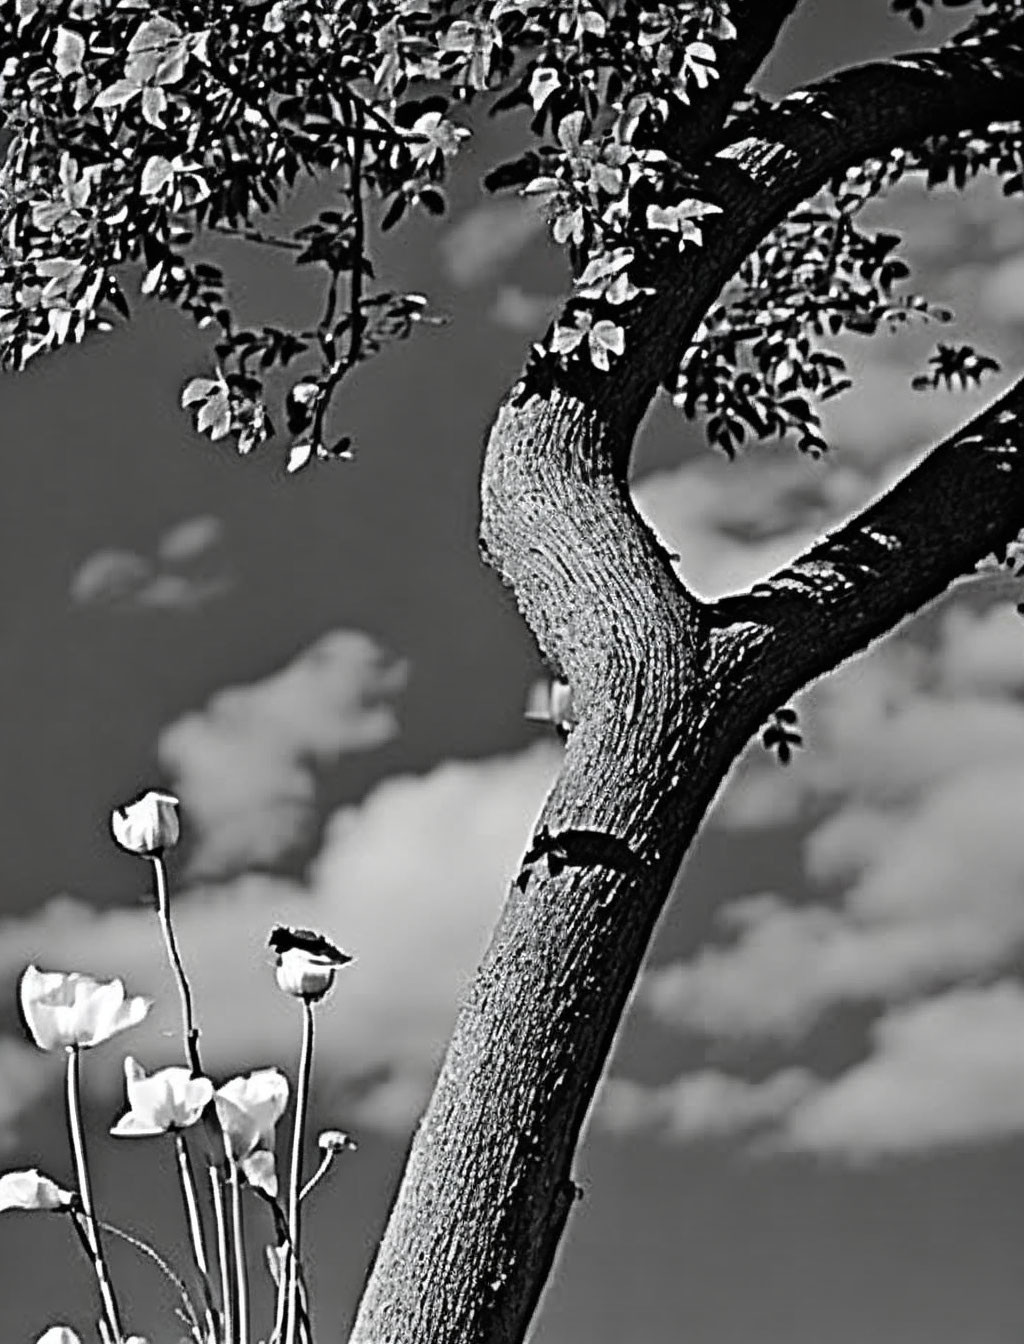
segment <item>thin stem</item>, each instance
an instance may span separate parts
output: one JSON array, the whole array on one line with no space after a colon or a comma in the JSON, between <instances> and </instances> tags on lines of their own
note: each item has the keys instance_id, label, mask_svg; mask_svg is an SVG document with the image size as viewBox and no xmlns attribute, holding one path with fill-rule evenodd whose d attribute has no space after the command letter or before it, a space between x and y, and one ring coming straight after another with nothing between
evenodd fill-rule
<instances>
[{"instance_id":1,"label":"thin stem","mask_svg":"<svg viewBox=\"0 0 1024 1344\"><path fill-rule=\"evenodd\" d=\"M241 1190L237 1163L231 1162L229 1169L233 1245L235 1261L235 1283L237 1299L238 1344L248 1344L248 1285L241 1200Z\"/></svg>"},{"instance_id":2,"label":"thin stem","mask_svg":"<svg viewBox=\"0 0 1024 1344\"><path fill-rule=\"evenodd\" d=\"M91 1242L81 1212L75 1208L69 1210L74 1228L87 1259L91 1262L93 1258ZM97 1322L97 1328L102 1344L113 1344L109 1328L105 1319L101 1316Z\"/></svg>"},{"instance_id":3,"label":"thin stem","mask_svg":"<svg viewBox=\"0 0 1024 1344\"><path fill-rule=\"evenodd\" d=\"M284 1254L278 1263L278 1274L275 1298L275 1322L271 1338L274 1344L283 1344L287 1298L288 1270L290 1263L290 1246L284 1242Z\"/></svg>"},{"instance_id":4,"label":"thin stem","mask_svg":"<svg viewBox=\"0 0 1024 1344\"><path fill-rule=\"evenodd\" d=\"M301 1249L301 1233L299 1193L301 1186L302 1150L310 1081L313 1045L313 1009L311 1001L303 999L303 1026L293 1131L288 1212L289 1249L287 1283L287 1310L285 1340L287 1344L296 1344L298 1336L298 1265Z\"/></svg>"},{"instance_id":5,"label":"thin stem","mask_svg":"<svg viewBox=\"0 0 1024 1344\"><path fill-rule=\"evenodd\" d=\"M154 869L156 887L158 916L169 960L177 985L181 1006L186 1057L194 1077L200 1076L202 1072L198 1043L199 1033L194 1021L191 991L177 945L171 921L164 862L160 855L152 855L151 859Z\"/></svg>"},{"instance_id":6,"label":"thin stem","mask_svg":"<svg viewBox=\"0 0 1024 1344\"><path fill-rule=\"evenodd\" d=\"M113 1338L120 1344L123 1338L117 1305L103 1252L98 1225L94 1212L85 1151L81 1114L79 1068L79 1047L72 1046L67 1049L66 1091L68 1124L74 1156L79 1195L85 1217L88 1245L105 1317Z\"/></svg>"},{"instance_id":7,"label":"thin stem","mask_svg":"<svg viewBox=\"0 0 1024 1344\"><path fill-rule=\"evenodd\" d=\"M228 1236L220 1171L212 1164L209 1168L209 1174L217 1233L217 1241L221 1288L221 1304L223 1324L223 1344L234 1344L235 1339Z\"/></svg>"},{"instance_id":8,"label":"thin stem","mask_svg":"<svg viewBox=\"0 0 1024 1344\"><path fill-rule=\"evenodd\" d=\"M195 1340L201 1343L202 1339L201 1327L186 1285L180 1277L154 1248L143 1240L106 1221L99 1220L98 1225L104 1231L122 1240L152 1261L173 1286L177 1292L185 1308L185 1318Z\"/></svg>"},{"instance_id":9,"label":"thin stem","mask_svg":"<svg viewBox=\"0 0 1024 1344\"><path fill-rule=\"evenodd\" d=\"M193 1257L203 1291L209 1339L215 1342L217 1333L217 1319L209 1273L204 1234L198 1206L198 1199L193 1169L186 1140L182 1132L175 1132L174 1137L178 1171L188 1225Z\"/></svg>"},{"instance_id":10,"label":"thin stem","mask_svg":"<svg viewBox=\"0 0 1024 1344\"><path fill-rule=\"evenodd\" d=\"M315 1173L304 1185L299 1195L300 1204L307 1196L326 1173L332 1163L334 1155L331 1151L327 1151L323 1156Z\"/></svg>"}]
</instances>

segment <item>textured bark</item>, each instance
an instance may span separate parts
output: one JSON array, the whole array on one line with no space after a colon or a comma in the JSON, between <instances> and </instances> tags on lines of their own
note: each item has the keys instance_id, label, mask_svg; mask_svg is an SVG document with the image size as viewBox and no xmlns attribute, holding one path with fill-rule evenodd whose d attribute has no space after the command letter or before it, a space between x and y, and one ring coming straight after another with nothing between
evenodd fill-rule
<instances>
[{"instance_id":1,"label":"textured bark","mask_svg":"<svg viewBox=\"0 0 1024 1344\"><path fill-rule=\"evenodd\" d=\"M933 597L997 543L1024 527L1024 465L1020 391L933 454L862 517L750 593L705 606L687 591L632 505L625 478L640 417L725 280L770 227L839 169L941 129L986 124L1020 106L1024 87L1023 22L999 45L999 61L967 49L852 70L790 99L708 160L706 179L724 209L701 251L688 250L627 335L627 352L611 374L527 371L503 404L490 435L482 478L481 548L515 598L547 659L571 684L580 719L487 953L463 1004L431 1103L415 1135L403 1180L354 1327L351 1344L520 1344L552 1264L575 1192L571 1167L578 1136L659 913L705 812L738 752L774 707ZM763 55L770 43L761 27L745 50ZM793 5L777 1L762 7L780 23Z\"/></svg>"}]
</instances>

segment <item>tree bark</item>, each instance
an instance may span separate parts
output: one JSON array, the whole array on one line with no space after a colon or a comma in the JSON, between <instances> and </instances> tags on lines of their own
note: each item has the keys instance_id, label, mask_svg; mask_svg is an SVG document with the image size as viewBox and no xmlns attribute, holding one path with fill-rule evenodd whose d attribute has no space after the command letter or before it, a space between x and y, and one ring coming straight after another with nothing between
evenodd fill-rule
<instances>
[{"instance_id":1,"label":"tree bark","mask_svg":"<svg viewBox=\"0 0 1024 1344\"><path fill-rule=\"evenodd\" d=\"M1019 390L932 456L860 518L751 593L704 605L688 592L632 504L625 478L636 430L658 385L673 367L711 301L751 248L795 205L848 165L935 132L1010 116L1024 93L1023 20L999 47L999 63L968 48L848 71L784 102L735 143L724 145L707 160L707 182L723 209L700 252L688 250L627 335L627 351L610 373L556 371L546 384L535 366L512 388L490 434L482 477L481 548L512 593L549 663L571 683L579 720L487 952L464 1002L429 1106L414 1136L404 1176L354 1326L350 1344L521 1344L576 1196L571 1166L578 1137L658 916L708 807L739 751L776 706L932 598L996 544L1024 526L1024 441ZM793 7L774 0L779 23Z\"/></svg>"}]
</instances>

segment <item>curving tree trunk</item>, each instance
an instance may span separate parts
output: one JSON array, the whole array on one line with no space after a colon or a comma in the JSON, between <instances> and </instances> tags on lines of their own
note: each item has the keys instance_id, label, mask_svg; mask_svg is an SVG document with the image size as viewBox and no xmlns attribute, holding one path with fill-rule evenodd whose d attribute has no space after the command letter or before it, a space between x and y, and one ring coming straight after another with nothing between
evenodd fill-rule
<instances>
[{"instance_id":1,"label":"curving tree trunk","mask_svg":"<svg viewBox=\"0 0 1024 1344\"><path fill-rule=\"evenodd\" d=\"M579 721L488 950L465 999L430 1105L414 1136L404 1176L354 1326L351 1344L519 1344L526 1333L576 1194L571 1168L577 1140L657 919L702 819L735 758L773 709L918 609L1024 525L1024 383L929 455L868 509L751 592L704 604L686 589L631 502L627 482L630 453L641 419L725 281L771 227L836 173L868 157L931 134L1017 116L1024 103L1024 19L990 45L945 49L842 72L782 102L730 142L720 132L725 110L765 57L796 0L750 0L732 7L740 36L714 95L679 140L725 209L707 224L703 249L685 251L630 332L613 377L528 366L496 416L482 471L482 553L511 591L548 661L572 686Z\"/></svg>"}]
</instances>

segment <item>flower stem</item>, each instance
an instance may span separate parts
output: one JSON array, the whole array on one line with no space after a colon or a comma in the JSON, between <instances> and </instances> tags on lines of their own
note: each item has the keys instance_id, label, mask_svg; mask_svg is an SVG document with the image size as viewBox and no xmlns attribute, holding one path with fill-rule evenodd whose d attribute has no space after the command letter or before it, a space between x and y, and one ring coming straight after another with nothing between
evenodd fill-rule
<instances>
[{"instance_id":1,"label":"flower stem","mask_svg":"<svg viewBox=\"0 0 1024 1344\"><path fill-rule=\"evenodd\" d=\"M167 888L165 865L160 855L152 855L151 860L154 870L157 900L157 911L168 957L177 985L181 1007L186 1057L194 1077L200 1077L202 1070L198 1043L199 1032L194 1020L191 992L172 926Z\"/></svg>"},{"instance_id":2,"label":"flower stem","mask_svg":"<svg viewBox=\"0 0 1024 1344\"><path fill-rule=\"evenodd\" d=\"M287 1306L285 1344L297 1344L299 1317L298 1286L298 1266L300 1254L300 1193L302 1174L302 1148L311 1073L313 1042L313 1009L311 1001L303 999L303 1027L293 1131L288 1211L289 1254L287 1262Z\"/></svg>"},{"instance_id":3,"label":"flower stem","mask_svg":"<svg viewBox=\"0 0 1024 1344\"><path fill-rule=\"evenodd\" d=\"M66 1091L68 1124L74 1156L79 1193L84 1214L88 1245L106 1322L114 1339L121 1344L123 1337L118 1310L102 1247L98 1224L94 1212L85 1151L80 1102L79 1047L71 1046L67 1050Z\"/></svg>"},{"instance_id":4,"label":"flower stem","mask_svg":"<svg viewBox=\"0 0 1024 1344\"><path fill-rule=\"evenodd\" d=\"M217 1317L210 1280L203 1228L198 1207L198 1199L193 1169L186 1140L182 1133L175 1131L174 1138L179 1177L190 1235L193 1257L203 1291L208 1338L215 1343L217 1336Z\"/></svg>"},{"instance_id":5,"label":"flower stem","mask_svg":"<svg viewBox=\"0 0 1024 1344\"><path fill-rule=\"evenodd\" d=\"M248 1344L248 1283L245 1254L244 1230L241 1201L241 1190L237 1163L231 1162L229 1170L233 1245L235 1261L235 1283L237 1298L237 1315L239 1344Z\"/></svg>"},{"instance_id":6,"label":"flower stem","mask_svg":"<svg viewBox=\"0 0 1024 1344\"><path fill-rule=\"evenodd\" d=\"M142 1255L150 1259L173 1286L177 1293L184 1309L183 1319L187 1321L193 1340L201 1341L202 1337L199 1322L186 1285L165 1260L150 1244L112 1224L99 1219L99 1225L103 1231L121 1239Z\"/></svg>"},{"instance_id":7,"label":"flower stem","mask_svg":"<svg viewBox=\"0 0 1024 1344\"><path fill-rule=\"evenodd\" d=\"M311 1191L326 1173L333 1161L334 1154L329 1151L324 1154L316 1171L313 1175L305 1184L299 1194L300 1203L305 1200Z\"/></svg>"},{"instance_id":8,"label":"flower stem","mask_svg":"<svg viewBox=\"0 0 1024 1344\"><path fill-rule=\"evenodd\" d=\"M230 1264L228 1245L228 1235L220 1171L213 1164L209 1168L209 1174L217 1233L218 1258L220 1271L221 1289L221 1302L223 1325L223 1344L234 1344L235 1339Z\"/></svg>"}]
</instances>

